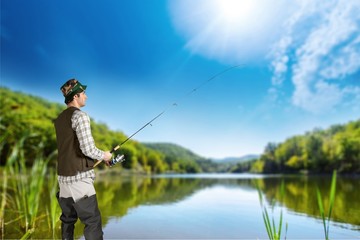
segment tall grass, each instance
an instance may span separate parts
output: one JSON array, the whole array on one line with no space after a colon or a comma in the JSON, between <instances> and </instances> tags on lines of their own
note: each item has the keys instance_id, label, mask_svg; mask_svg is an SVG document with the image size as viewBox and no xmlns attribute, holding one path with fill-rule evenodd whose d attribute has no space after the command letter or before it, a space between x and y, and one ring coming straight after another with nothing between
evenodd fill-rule
<instances>
[{"instance_id":1,"label":"tall grass","mask_svg":"<svg viewBox=\"0 0 360 240\"><path fill-rule=\"evenodd\" d=\"M336 185L337 173L338 172L334 171L332 177L330 189L329 204L329 208L326 214L323 205L324 200L318 186L316 190L317 196L317 200L319 209L323 224L325 237L326 240L329 240L329 230L332 211L334 204L336 192ZM275 222L274 216L270 217L267 208L264 203L264 198L260 189L259 185L257 185L262 213L263 219L269 239L280 240L281 236L283 217L282 208L280 211L279 222L277 226ZM280 189L280 202L282 202L284 197L285 193L284 181L282 181ZM275 201L272 201L271 206L272 211L275 205ZM286 240L287 228L288 230L288 225L286 222L285 238Z\"/></svg>"},{"instance_id":2,"label":"tall grass","mask_svg":"<svg viewBox=\"0 0 360 240\"><path fill-rule=\"evenodd\" d=\"M20 222L24 215L20 209L21 201L20 195L21 197L22 192L18 192L17 180L22 175L20 174L22 167L19 166L25 164L17 162L17 159L22 159L24 158L22 149L25 139L29 136L25 135L13 146L11 153L7 159L4 171L4 180L2 202L2 210L4 217L2 220L4 228L3 229L2 234L5 235L5 227L10 224ZM10 222L6 222L5 215L6 212L16 215L8 221ZM16 180L14 181L9 181L10 177ZM14 197L12 193L16 193L17 197ZM3 145L5 141L3 139L2 144Z\"/></svg>"},{"instance_id":3,"label":"tall grass","mask_svg":"<svg viewBox=\"0 0 360 240\"><path fill-rule=\"evenodd\" d=\"M7 160L6 165L3 171L3 178L0 211L2 235L2 239L6 238L5 232L5 228L10 226L13 232L17 227L21 239L26 239L32 236L36 229L37 223L40 219L46 219L51 220L50 224L53 230L53 237L55 237L54 231L56 223L55 216L59 211L53 199L56 201L55 194L57 187L56 174L52 173L47 182L48 163L52 156L46 158L42 155L43 151L42 144L36 146L37 154L30 169L26 165L26 159L24 155L23 147L26 139L35 135L25 134L13 147L11 152ZM44 201L43 195L46 188L50 189L50 203L47 207L46 213L40 212L39 209L41 202ZM6 212L13 217L6 219L5 214ZM48 219L48 213L52 216Z\"/></svg>"},{"instance_id":4,"label":"tall grass","mask_svg":"<svg viewBox=\"0 0 360 240\"><path fill-rule=\"evenodd\" d=\"M329 238L329 232L330 220L334 203L335 197L336 187L336 183L337 173L338 172L334 171L332 177L331 185L330 189L329 204L329 210L328 208L327 218L325 217L325 213L323 203L323 199L320 191L318 187L317 188L317 197L320 214L321 215L324 229L325 239L328 240Z\"/></svg>"},{"instance_id":5,"label":"tall grass","mask_svg":"<svg viewBox=\"0 0 360 240\"><path fill-rule=\"evenodd\" d=\"M4 239L5 218L5 208L8 196L7 194L8 182L7 176L7 172L5 171L4 170L3 178L3 182L1 186L1 194L0 211L0 215L1 235L1 239ZM5 144L5 140L7 136L7 132L3 130L5 130L6 129L4 125L1 124L2 117L0 117L0 129L1 133L0 138L0 153L1 153L3 149Z\"/></svg>"},{"instance_id":6,"label":"tall grass","mask_svg":"<svg viewBox=\"0 0 360 240\"><path fill-rule=\"evenodd\" d=\"M8 178L7 173L8 172L4 171L2 188L1 189L1 199L0 212L0 216L1 234L1 239L4 239L5 223L5 209L7 201L8 196L7 191L8 185Z\"/></svg>"},{"instance_id":7,"label":"tall grass","mask_svg":"<svg viewBox=\"0 0 360 240\"><path fill-rule=\"evenodd\" d=\"M9 161L9 169L12 174L16 177L16 181L12 181L13 185L12 187L15 191L16 194L14 196L19 217L21 226L26 231L22 238L27 238L33 233L35 229L35 225L38 215L40 197L41 197L43 186L47 168L48 161L43 159L40 153L42 149L40 145L39 153L34 162L29 174L27 171L25 159L22 146L24 142L25 138L20 140L18 145L14 146L13 153ZM14 159L18 160L15 163Z\"/></svg>"},{"instance_id":8,"label":"tall grass","mask_svg":"<svg viewBox=\"0 0 360 240\"><path fill-rule=\"evenodd\" d=\"M263 219L269 239L276 240L277 240L281 239L283 220L283 211L281 207L280 214L278 224L275 223L274 212L275 202L273 199L271 202L271 207L273 215L272 214L271 220L267 209L267 208L264 202L264 198L261 190L259 186L257 185L261 208L262 208L262 215ZM282 181L280 188L280 201L282 201L284 197L285 193L284 181ZM286 238L287 230L288 228L288 224L286 222L285 236L285 240Z\"/></svg>"},{"instance_id":9,"label":"tall grass","mask_svg":"<svg viewBox=\"0 0 360 240\"><path fill-rule=\"evenodd\" d=\"M52 231L52 237L55 238L56 232L56 228L57 224L59 221L60 211L61 213L60 208L58 204L57 198L55 197L58 190L58 185L57 176L53 168L49 172L48 176L49 196L49 202L47 210L47 212L49 227Z\"/></svg>"}]
</instances>

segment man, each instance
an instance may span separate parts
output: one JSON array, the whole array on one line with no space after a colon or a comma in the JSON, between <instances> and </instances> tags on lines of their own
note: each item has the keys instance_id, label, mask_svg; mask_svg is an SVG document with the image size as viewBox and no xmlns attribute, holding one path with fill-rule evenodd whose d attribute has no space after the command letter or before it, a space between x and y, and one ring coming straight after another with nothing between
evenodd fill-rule
<instances>
[{"instance_id":1,"label":"man","mask_svg":"<svg viewBox=\"0 0 360 240\"><path fill-rule=\"evenodd\" d=\"M67 107L58 117L54 122L56 133L58 153L58 179L60 190L58 194L58 201L62 211L61 219L62 239L74 239L74 225L78 218L85 224L84 235L86 239L103 239L103 235L101 221L101 217L97 201L95 189L93 184L95 177L95 173L93 167L95 160L104 160L107 166L112 155L109 151L102 151L96 147L91 132L89 115L79 109L85 105L87 97L85 91L87 86L82 84L75 79L70 79L60 88L64 96Z\"/></svg>"}]
</instances>

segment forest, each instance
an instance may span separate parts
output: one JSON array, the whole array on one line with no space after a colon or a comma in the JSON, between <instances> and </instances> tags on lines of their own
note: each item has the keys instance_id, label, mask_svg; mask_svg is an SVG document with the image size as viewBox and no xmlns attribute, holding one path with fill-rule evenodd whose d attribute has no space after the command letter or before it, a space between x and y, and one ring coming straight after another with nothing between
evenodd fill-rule
<instances>
[{"instance_id":1,"label":"forest","mask_svg":"<svg viewBox=\"0 0 360 240\"><path fill-rule=\"evenodd\" d=\"M201 157L178 145L166 143L141 143L132 139L123 145L119 151L125 155L126 161L121 164L123 168L143 173L162 173L166 172L185 173L212 172L230 172L237 173L242 172L265 173L331 173L334 169L341 173L360 173L360 119L344 124L335 125L325 129L316 129L297 136L292 136L280 143L268 143L258 159L231 165L226 165ZM66 108L65 104L53 103L39 97L11 90L0 86L0 165L3 166L15 147L21 146L27 165L31 166L35 158L39 156L52 159L49 162L50 166L56 166L56 140L54 128L52 121L56 118L58 114ZM105 149L110 149L127 138L123 132L111 130L106 124L96 122L92 119L91 124L93 135L98 148ZM100 168L105 167L100 164Z\"/></svg>"},{"instance_id":2,"label":"forest","mask_svg":"<svg viewBox=\"0 0 360 240\"><path fill-rule=\"evenodd\" d=\"M230 172L278 173L330 173L335 170L344 174L355 173L360 174L360 119L341 125L334 125L325 130L317 128L302 135L294 136L290 137L283 142L279 143L268 143L265 148L264 151L258 159L244 163L241 163L231 169Z\"/></svg>"}]
</instances>

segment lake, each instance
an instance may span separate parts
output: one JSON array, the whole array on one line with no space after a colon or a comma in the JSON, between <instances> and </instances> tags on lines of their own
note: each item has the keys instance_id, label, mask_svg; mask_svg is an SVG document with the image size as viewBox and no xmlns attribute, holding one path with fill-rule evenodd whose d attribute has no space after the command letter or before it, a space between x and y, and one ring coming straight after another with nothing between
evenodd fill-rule
<instances>
[{"instance_id":1,"label":"lake","mask_svg":"<svg viewBox=\"0 0 360 240\"><path fill-rule=\"evenodd\" d=\"M268 204L274 199L275 203L274 213L269 206L268 211L278 224L281 208L283 211L284 231L286 222L288 225L287 238L324 238L323 224L320 218L316 196L316 187L320 187L327 210L331 176L290 176L284 177L277 175L268 176L245 174L197 174L195 175L159 175L151 178L133 177L124 179L113 177L109 180L99 181L96 185L104 220L104 237L108 239L124 238L129 239L250 239L267 238L256 183L261 188ZM330 238L349 239L360 238L360 208L358 190L360 186L358 178L344 177L338 177L336 195L332 221L330 227ZM285 185L285 198L281 203L278 192L283 178Z\"/></svg>"},{"instance_id":2,"label":"lake","mask_svg":"<svg viewBox=\"0 0 360 240\"><path fill-rule=\"evenodd\" d=\"M288 224L286 238L291 239L297 238L304 239L324 239L324 227L320 218L315 188L319 187L323 196L325 211L327 211L331 180L331 176L304 176L296 175L292 176L270 175L240 174L192 174L156 175L151 177L139 176L121 177L110 173L96 178L96 186L99 204L102 215L104 235L104 239L268 239L262 216L262 212L257 185L262 191L270 218L274 217L277 226L281 209L283 213L283 231L281 239L285 238L285 224ZM360 187L359 177L352 177L338 176L335 201L329 233L330 239L360 239L360 208L358 191ZM77 222L76 229L76 237L83 239L82 232L83 226ZM44 230L34 233L33 237L46 237L47 226L43 226ZM285 188L285 198L281 198L279 190L283 180ZM270 204L274 201L275 206L272 211ZM55 234L59 237L60 231Z\"/></svg>"}]
</instances>

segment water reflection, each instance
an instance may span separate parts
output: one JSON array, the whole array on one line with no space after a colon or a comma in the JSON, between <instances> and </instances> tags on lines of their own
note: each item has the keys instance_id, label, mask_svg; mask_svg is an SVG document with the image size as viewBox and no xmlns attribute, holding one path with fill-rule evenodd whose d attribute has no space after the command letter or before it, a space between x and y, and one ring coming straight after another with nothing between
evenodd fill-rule
<instances>
[{"instance_id":1,"label":"water reflection","mask_svg":"<svg viewBox=\"0 0 360 240\"><path fill-rule=\"evenodd\" d=\"M331 176L289 176L283 177L279 175L219 174L173 175L161 175L150 177L133 175L127 177L108 174L97 178L95 186L97 190L99 207L102 213L102 218L106 240L119 238L136 239L150 238L154 239L165 238L200 238L204 239L217 238L227 239L232 238L267 238L266 232L263 222L256 186L259 186L268 203L275 200L277 206L285 209L284 219L289 225L288 238L324 238L323 226L319 216L316 194L316 187L320 188L327 210L331 180ZM359 178L338 176L335 203L332 216L334 221L330 228L330 238L358 238L360 231L360 208L356 191L360 186ZM40 218L33 238L52 238L46 218ZM6 238L21 236L16 226L11 225L5 232ZM75 236L81 239L83 231L83 225L78 221L75 230ZM283 179L285 184L285 197L280 203L279 189ZM46 212L45 206L50 201L45 196L40 204L44 217ZM60 231L58 227L55 237L60 238Z\"/></svg>"},{"instance_id":2,"label":"water reflection","mask_svg":"<svg viewBox=\"0 0 360 240\"><path fill-rule=\"evenodd\" d=\"M286 208L298 213L302 213L314 217L320 217L319 212L316 194L316 189L318 186L324 199L324 208L328 209L329 205L329 201L331 180L331 176L314 176L310 177L306 176L294 176L285 178L285 197L282 203ZM360 188L360 183L358 178L350 177L340 177L337 181L336 195L332 215L333 220L340 223L349 223L355 225L351 227L360 231L360 205L358 201L358 195L355 190ZM281 182L281 178L268 178L259 180L262 186L262 189L268 200L273 199L279 201L280 198L278 189L279 189Z\"/></svg>"},{"instance_id":3,"label":"water reflection","mask_svg":"<svg viewBox=\"0 0 360 240\"><path fill-rule=\"evenodd\" d=\"M226 218L221 212L234 211L229 206L233 202L234 195L224 196L225 192L213 191L219 187L235 190L243 196L249 197L241 204L246 204L246 200L253 203L245 217L254 219L259 229L264 230L257 195L256 184L258 184L269 202L274 200L285 207L291 212L316 218L320 217L316 197L316 187L319 187L325 200L324 206L327 210L331 177L325 176L320 177L292 176L285 177L285 198L280 203L279 189L283 177L279 176L245 175L235 175L207 174L205 175L170 175L150 177L133 176L125 178L114 176L98 180L96 185L99 201L99 206L102 213L104 226L116 219L120 228L126 223L121 222L122 217L129 215L129 211L137 211L140 207L144 212L149 206L152 210L157 206L174 206L178 203L185 202L207 189L212 189L211 196L206 195L208 199L203 199L202 204L204 208L202 214L206 215L209 210L205 204L213 199L221 197L223 204L218 206L218 217ZM360 214L358 200L354 189L360 189L358 178L344 177L338 177L335 203L333 211L333 220L346 229L360 230ZM174 212L178 212L179 208L170 208ZM179 218L180 214L175 215L171 214L171 217ZM232 198L230 202L223 202L227 198ZM194 201L192 204L186 208L194 208ZM184 208L182 212L190 214ZM115 227L113 221L109 226ZM253 192L249 196L244 193ZM189 215L187 219L196 217ZM181 229L181 223L176 228ZM191 237L197 237L194 232ZM261 237L257 235L247 237ZM217 205L211 205L212 209ZM169 221L174 221L170 217Z\"/></svg>"}]
</instances>

